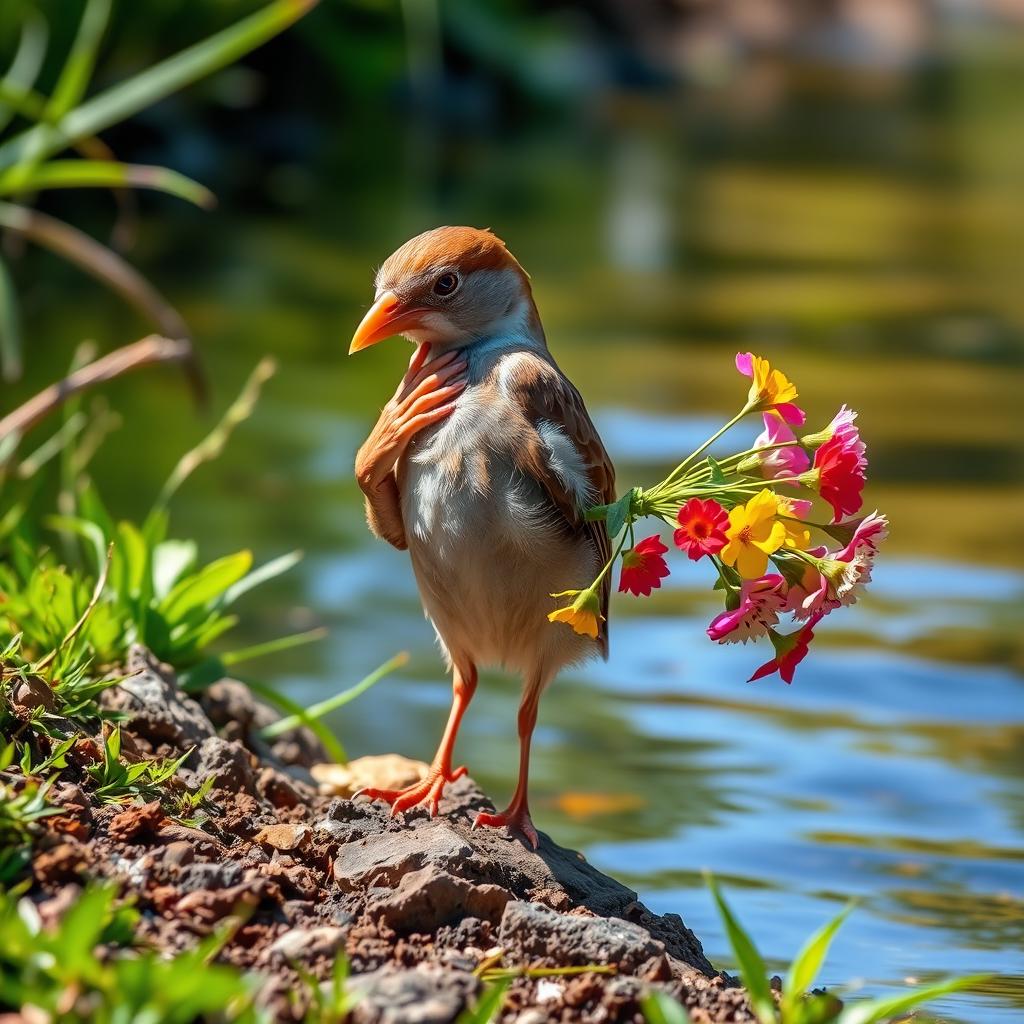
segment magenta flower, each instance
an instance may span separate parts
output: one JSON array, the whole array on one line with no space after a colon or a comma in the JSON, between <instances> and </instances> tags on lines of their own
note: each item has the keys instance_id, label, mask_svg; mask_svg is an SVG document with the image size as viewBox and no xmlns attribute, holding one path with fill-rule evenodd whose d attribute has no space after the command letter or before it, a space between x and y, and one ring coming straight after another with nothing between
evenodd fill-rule
<instances>
[{"instance_id":1,"label":"magenta flower","mask_svg":"<svg viewBox=\"0 0 1024 1024\"><path fill-rule=\"evenodd\" d=\"M809 457L800 445L794 444L789 447L777 448L759 456L759 466L766 479L776 479L780 477L795 477L808 470L811 464ZM778 444L796 441L796 436L784 419L774 411L763 412L764 430L754 441L754 448L763 448Z\"/></svg>"},{"instance_id":2,"label":"magenta flower","mask_svg":"<svg viewBox=\"0 0 1024 1024\"><path fill-rule=\"evenodd\" d=\"M773 630L769 631L769 635L776 652L776 657L758 668L750 678L751 682L777 672L786 684L791 684L796 667L808 653L809 645L814 635L813 631L824 613L815 615L799 631L785 635L779 634Z\"/></svg>"},{"instance_id":3,"label":"magenta flower","mask_svg":"<svg viewBox=\"0 0 1024 1024\"><path fill-rule=\"evenodd\" d=\"M778 623L778 613L786 604L785 581L781 575L770 574L753 580L745 580L742 585L739 606L735 609L721 613L711 623L706 632L712 640L721 643L745 643L749 640L764 635L770 628Z\"/></svg>"}]
</instances>

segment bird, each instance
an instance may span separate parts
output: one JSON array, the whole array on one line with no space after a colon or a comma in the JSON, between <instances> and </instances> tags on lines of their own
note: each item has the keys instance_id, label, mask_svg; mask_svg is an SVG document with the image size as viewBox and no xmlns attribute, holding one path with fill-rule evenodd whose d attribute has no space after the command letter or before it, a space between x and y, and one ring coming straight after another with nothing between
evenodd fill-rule
<instances>
[{"instance_id":1,"label":"bird","mask_svg":"<svg viewBox=\"0 0 1024 1024\"><path fill-rule=\"evenodd\" d=\"M453 767L455 739L484 667L520 674L524 685L517 720L520 753L517 786L505 811L478 813L473 826L503 828L539 846L527 799L530 750L541 694L563 668L608 654L609 573L599 585L600 616L596 636L582 634L548 618L557 593L589 587L609 560L611 547L605 521L587 519L587 509L614 501L614 467L583 401L550 352L527 274L506 246L490 229L445 225L415 236L395 251L376 272L374 301L353 334L350 355L393 336L403 336L416 346L404 376L355 458L355 476L363 493L370 532L409 554L422 602L453 677L452 707L438 750L424 779L403 789L363 789L361 796L391 804L392 815L423 805L436 816L445 787L466 773L465 766Z\"/></svg>"}]
</instances>

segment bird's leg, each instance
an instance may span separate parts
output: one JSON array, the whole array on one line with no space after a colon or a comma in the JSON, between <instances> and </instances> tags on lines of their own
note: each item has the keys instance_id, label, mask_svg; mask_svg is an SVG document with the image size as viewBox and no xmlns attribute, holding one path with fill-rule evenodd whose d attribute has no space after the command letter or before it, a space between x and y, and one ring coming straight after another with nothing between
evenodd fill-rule
<instances>
[{"instance_id":1,"label":"bird's leg","mask_svg":"<svg viewBox=\"0 0 1024 1024\"><path fill-rule=\"evenodd\" d=\"M531 739L536 722L538 706L542 685L531 685L523 696L518 715L518 728L520 743L520 761L518 782L511 800L505 811L498 813L479 812L474 822L474 828L482 826L506 826L521 833L535 850L538 846L539 838L530 816L528 805L528 779Z\"/></svg>"},{"instance_id":2,"label":"bird's leg","mask_svg":"<svg viewBox=\"0 0 1024 1024\"><path fill-rule=\"evenodd\" d=\"M372 532L399 549L406 549L407 544L395 468L413 436L422 429L443 419L454 411L456 398L467 385L463 376L467 363L457 352L449 352L432 359L428 358L430 346L425 344L418 347L398 388L383 410L368 438L357 453L355 467L356 478L366 498L367 521Z\"/></svg>"},{"instance_id":3,"label":"bird's leg","mask_svg":"<svg viewBox=\"0 0 1024 1024\"><path fill-rule=\"evenodd\" d=\"M393 815L424 803L428 804L432 818L437 814L439 804L445 785L456 780L466 774L466 766L452 768L454 747L460 722L477 686L477 670L471 663L465 671L456 665L453 677L453 700L450 715L437 752L424 779L402 790L364 789L354 796L364 795L374 800L383 800L391 805Z\"/></svg>"}]
</instances>

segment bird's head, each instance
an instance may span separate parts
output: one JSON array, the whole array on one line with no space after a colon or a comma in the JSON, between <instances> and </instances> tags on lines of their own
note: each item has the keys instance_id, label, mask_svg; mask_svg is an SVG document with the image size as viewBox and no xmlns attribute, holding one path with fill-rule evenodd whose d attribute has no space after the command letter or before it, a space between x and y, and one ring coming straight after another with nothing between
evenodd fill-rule
<instances>
[{"instance_id":1,"label":"bird's head","mask_svg":"<svg viewBox=\"0 0 1024 1024\"><path fill-rule=\"evenodd\" d=\"M403 335L416 344L429 343L435 353L448 348L463 347L491 337L520 335L543 338L527 275L503 243L492 232L469 227L439 227L410 239L389 257L377 272L375 301L355 331L349 351L351 355L393 335Z\"/></svg>"}]
</instances>

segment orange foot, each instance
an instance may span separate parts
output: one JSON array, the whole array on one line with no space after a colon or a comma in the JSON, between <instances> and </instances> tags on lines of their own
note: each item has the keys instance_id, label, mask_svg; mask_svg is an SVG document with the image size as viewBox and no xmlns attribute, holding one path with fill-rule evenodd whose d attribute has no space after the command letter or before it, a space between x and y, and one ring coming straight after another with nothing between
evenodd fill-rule
<instances>
[{"instance_id":1,"label":"orange foot","mask_svg":"<svg viewBox=\"0 0 1024 1024\"><path fill-rule=\"evenodd\" d=\"M503 812L497 813L480 812L474 821L473 828L482 827L497 827L506 826L511 830L520 832L527 840L533 849L537 849L539 842L538 833L532 822L527 806L511 806Z\"/></svg>"},{"instance_id":2,"label":"orange foot","mask_svg":"<svg viewBox=\"0 0 1024 1024\"><path fill-rule=\"evenodd\" d=\"M432 768L423 780L401 790L390 790L370 788L362 789L353 794L352 800L364 795L372 800L380 800L392 805L391 817L422 804L429 804L431 818L436 816L445 785L458 779L468 772L464 765L453 770L446 772L437 768Z\"/></svg>"}]
</instances>

